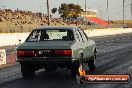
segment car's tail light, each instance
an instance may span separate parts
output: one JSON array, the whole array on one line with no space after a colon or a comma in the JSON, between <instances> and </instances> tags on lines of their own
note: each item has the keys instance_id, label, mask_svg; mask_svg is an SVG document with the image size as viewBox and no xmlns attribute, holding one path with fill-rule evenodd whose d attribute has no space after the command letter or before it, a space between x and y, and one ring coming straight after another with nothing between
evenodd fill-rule
<instances>
[{"instance_id":1,"label":"car's tail light","mask_svg":"<svg viewBox=\"0 0 132 88\"><path fill-rule=\"evenodd\" d=\"M55 50L55 55L59 55L66 56L71 56L72 54L72 50L70 49L66 50Z\"/></svg>"},{"instance_id":2,"label":"car's tail light","mask_svg":"<svg viewBox=\"0 0 132 88\"><path fill-rule=\"evenodd\" d=\"M27 50L19 49L21 50L17 50L17 56L34 56L35 52L34 50Z\"/></svg>"}]
</instances>

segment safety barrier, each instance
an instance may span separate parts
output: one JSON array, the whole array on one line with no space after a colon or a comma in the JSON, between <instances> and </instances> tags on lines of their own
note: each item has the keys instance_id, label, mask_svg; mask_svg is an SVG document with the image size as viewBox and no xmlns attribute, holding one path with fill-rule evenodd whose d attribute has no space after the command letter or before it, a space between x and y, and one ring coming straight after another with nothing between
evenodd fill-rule
<instances>
[{"instance_id":1,"label":"safety barrier","mask_svg":"<svg viewBox=\"0 0 132 88\"><path fill-rule=\"evenodd\" d=\"M0 65L6 64L6 53L5 49L0 49Z\"/></svg>"},{"instance_id":2,"label":"safety barrier","mask_svg":"<svg viewBox=\"0 0 132 88\"><path fill-rule=\"evenodd\" d=\"M18 45L19 43L23 43L29 34L30 33L1 33L0 36L0 46L7 46ZM98 36L113 35L117 34L128 33L132 32L132 28L127 28L125 29L121 28L117 28L111 29L113 28L109 28L107 29L95 29L85 30L85 33L90 37ZM19 41L20 40L22 41Z\"/></svg>"},{"instance_id":3,"label":"safety barrier","mask_svg":"<svg viewBox=\"0 0 132 88\"><path fill-rule=\"evenodd\" d=\"M132 32L132 28L110 28L106 29L95 29L89 30L85 30L85 32L89 37L100 36L113 35L117 34L128 33Z\"/></svg>"}]
</instances>

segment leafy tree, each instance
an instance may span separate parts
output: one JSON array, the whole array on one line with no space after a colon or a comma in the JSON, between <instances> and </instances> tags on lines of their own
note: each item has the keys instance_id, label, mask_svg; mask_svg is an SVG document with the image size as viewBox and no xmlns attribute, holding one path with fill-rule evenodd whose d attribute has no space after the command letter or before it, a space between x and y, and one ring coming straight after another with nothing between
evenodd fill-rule
<instances>
[{"instance_id":1,"label":"leafy tree","mask_svg":"<svg viewBox=\"0 0 132 88\"><path fill-rule=\"evenodd\" d=\"M62 3L58 10L60 15L61 15L61 17L65 19L66 18L72 18L70 17L74 18L78 17L81 11L81 6L80 5L70 4L63 3L63 5Z\"/></svg>"},{"instance_id":2,"label":"leafy tree","mask_svg":"<svg viewBox=\"0 0 132 88\"><path fill-rule=\"evenodd\" d=\"M52 11L53 14L55 14L57 10L57 8L53 8Z\"/></svg>"}]
</instances>

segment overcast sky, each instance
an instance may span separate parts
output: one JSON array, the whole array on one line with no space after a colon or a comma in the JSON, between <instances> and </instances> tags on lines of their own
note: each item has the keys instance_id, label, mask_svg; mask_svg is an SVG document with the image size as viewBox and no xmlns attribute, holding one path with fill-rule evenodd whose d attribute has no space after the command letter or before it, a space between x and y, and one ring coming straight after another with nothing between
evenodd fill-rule
<instances>
[{"instance_id":1,"label":"overcast sky","mask_svg":"<svg viewBox=\"0 0 132 88\"><path fill-rule=\"evenodd\" d=\"M18 8L19 9L25 10L29 10L35 12L41 12L46 13L46 1L48 0L0 0L0 8L9 8L14 10ZM123 16L123 10L122 12L123 4L123 0L108 0L109 2L109 15L111 20L122 20ZM107 4L107 0L86 0L87 2L87 8L94 9L98 11L98 17L100 17L106 20L107 20L108 16L107 10L106 6L107 8L106 2ZM58 8L61 4L62 3L72 3L81 5L82 8L84 8L85 3L84 5L85 0L49 0L50 8L51 10L53 7ZM125 0L125 15L126 19L131 20L131 0ZM58 16L57 13L56 16Z\"/></svg>"}]
</instances>

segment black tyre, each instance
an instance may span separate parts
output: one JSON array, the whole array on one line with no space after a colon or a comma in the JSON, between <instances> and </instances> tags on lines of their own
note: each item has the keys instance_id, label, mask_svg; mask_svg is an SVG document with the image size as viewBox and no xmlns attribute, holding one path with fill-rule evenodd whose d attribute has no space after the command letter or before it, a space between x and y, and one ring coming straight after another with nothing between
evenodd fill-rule
<instances>
[{"instance_id":1,"label":"black tyre","mask_svg":"<svg viewBox=\"0 0 132 88\"><path fill-rule=\"evenodd\" d=\"M96 65L95 66L96 58L96 54L94 54L94 56L89 59L88 64L90 71L93 71L91 72L95 71Z\"/></svg>"},{"instance_id":2,"label":"black tyre","mask_svg":"<svg viewBox=\"0 0 132 88\"><path fill-rule=\"evenodd\" d=\"M33 66L32 66L21 64L21 71L23 78L34 78L35 74L35 70Z\"/></svg>"},{"instance_id":3,"label":"black tyre","mask_svg":"<svg viewBox=\"0 0 132 88\"><path fill-rule=\"evenodd\" d=\"M80 54L79 57L79 61L75 62L77 63L72 64L71 69L72 78L73 76L75 78L78 74L79 76L79 70L78 72L79 68L79 67L82 62L83 54Z\"/></svg>"},{"instance_id":4,"label":"black tyre","mask_svg":"<svg viewBox=\"0 0 132 88\"><path fill-rule=\"evenodd\" d=\"M71 70L71 74L74 79L77 75L78 74L80 74L78 72L79 64L74 64L73 66L72 64Z\"/></svg>"}]
</instances>

